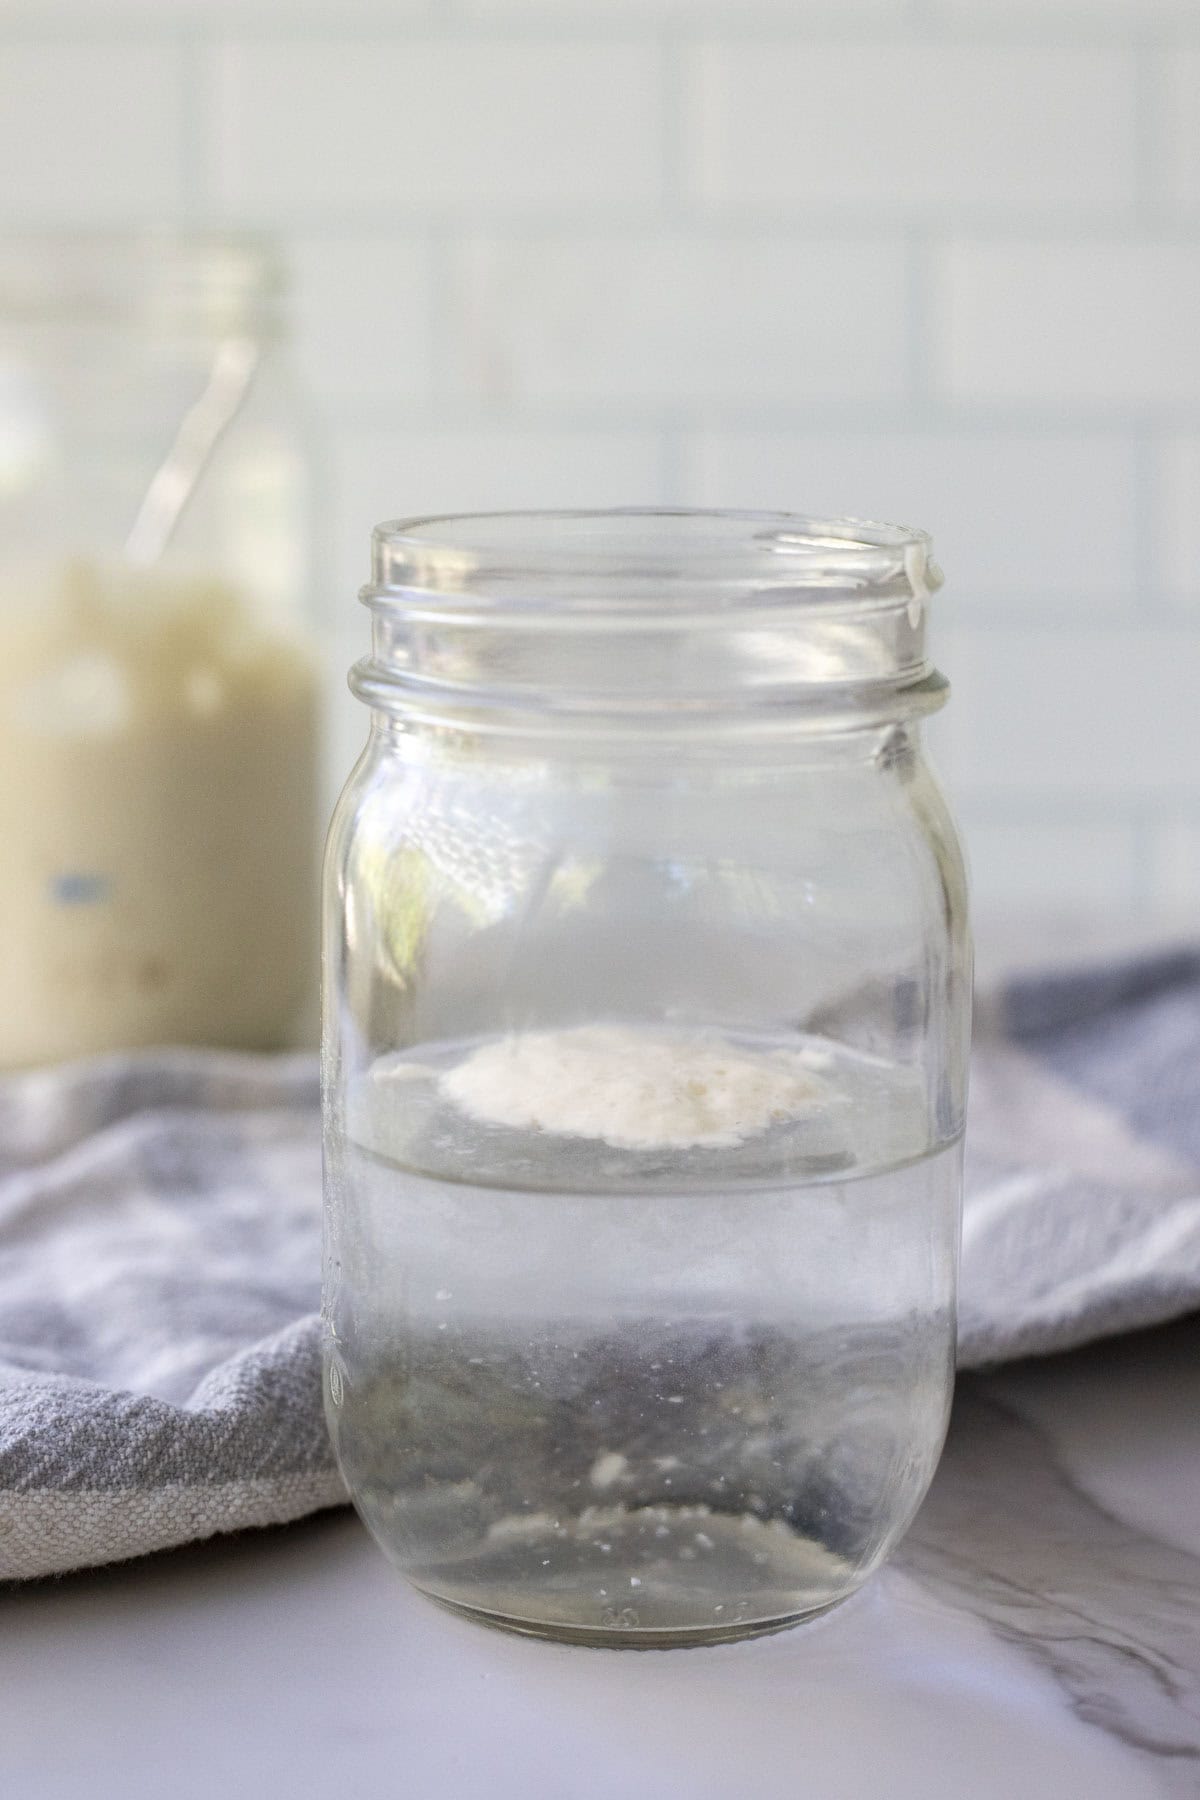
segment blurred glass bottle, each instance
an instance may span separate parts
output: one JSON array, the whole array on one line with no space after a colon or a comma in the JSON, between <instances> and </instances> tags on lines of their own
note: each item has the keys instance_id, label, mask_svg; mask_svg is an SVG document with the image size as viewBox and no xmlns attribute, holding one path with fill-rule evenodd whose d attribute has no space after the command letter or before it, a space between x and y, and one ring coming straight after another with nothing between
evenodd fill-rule
<instances>
[{"instance_id":1,"label":"blurred glass bottle","mask_svg":"<svg viewBox=\"0 0 1200 1800\"><path fill-rule=\"evenodd\" d=\"M53 237L0 245L0 1066L18 1066L125 1046L183 1042L267 1048L295 1040L314 983L318 728L317 658L303 619L309 491L304 408L286 354L280 268L270 248L257 240Z\"/></svg>"}]
</instances>

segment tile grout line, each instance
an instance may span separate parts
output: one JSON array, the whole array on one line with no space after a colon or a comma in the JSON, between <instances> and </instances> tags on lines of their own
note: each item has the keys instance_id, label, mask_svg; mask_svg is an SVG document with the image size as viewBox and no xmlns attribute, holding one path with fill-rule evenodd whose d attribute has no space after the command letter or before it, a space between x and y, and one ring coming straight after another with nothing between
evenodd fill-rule
<instances>
[{"instance_id":1,"label":"tile grout line","mask_svg":"<svg viewBox=\"0 0 1200 1800\"><path fill-rule=\"evenodd\" d=\"M933 260L935 252L928 233L920 227L912 226L907 233L905 253L906 267L905 319L907 363L906 381L909 406L915 412L935 399L934 371L935 355L933 289L934 283Z\"/></svg>"},{"instance_id":2,"label":"tile grout line","mask_svg":"<svg viewBox=\"0 0 1200 1800\"><path fill-rule=\"evenodd\" d=\"M684 62L687 52L677 32L668 24L658 33L658 140L660 207L664 222L674 225L682 221L688 210L687 158L689 129L688 97L685 92L686 72Z\"/></svg>"},{"instance_id":3,"label":"tile grout line","mask_svg":"<svg viewBox=\"0 0 1200 1800\"><path fill-rule=\"evenodd\" d=\"M428 293L426 297L429 356L423 386L425 401L435 413L440 402L453 385L451 379L453 330L451 324L455 311L456 288L454 270L456 244L450 233L437 224L431 224L426 231L425 246L429 261Z\"/></svg>"},{"instance_id":4,"label":"tile grout line","mask_svg":"<svg viewBox=\"0 0 1200 1800\"><path fill-rule=\"evenodd\" d=\"M723 211L698 212L689 203L681 223L690 235L730 246L771 244L805 249L844 246L903 246L913 232L933 242L959 238L1040 248L1065 244L1104 248L1155 247L1166 244L1192 249L1198 244L1196 226L1188 220L1166 219L1162 223L1109 219L1074 228L1069 218L1019 217L1012 213L946 212L904 224L892 211L868 209L856 214L783 207L735 216ZM662 205L651 200L634 212L622 210L619 204L588 199L569 209L563 203L519 205L506 212L489 211L476 201L429 206L399 202L388 211L388 230L375 236L422 232L432 225L523 244L540 240L568 242L593 238L623 239L635 247L653 243L663 228ZM345 202L298 210L282 209L279 227L336 235L361 236L363 219Z\"/></svg>"},{"instance_id":5,"label":"tile grout line","mask_svg":"<svg viewBox=\"0 0 1200 1800\"><path fill-rule=\"evenodd\" d=\"M960 438L1014 440L1076 439L1085 442L1136 444L1143 435L1151 442L1163 431L1195 432L1200 426L1200 412L1147 415L1145 410L1079 414L1056 407L993 408L932 398L914 407L905 396L882 396L841 403L826 397L797 395L773 407L734 405L720 397L670 400L674 423L689 431L722 431L748 435L809 438L818 433L837 432L850 436L911 434L945 440ZM514 423L532 429L591 430L652 428L659 422L665 402L660 397L630 395L615 405L582 402L520 403L511 415ZM468 427L489 411L468 395L459 396L439 391L431 398L439 415ZM346 422L370 429L386 422L387 401L377 404L352 399ZM452 251L457 239L435 237Z\"/></svg>"},{"instance_id":6,"label":"tile grout line","mask_svg":"<svg viewBox=\"0 0 1200 1800\"><path fill-rule=\"evenodd\" d=\"M198 6L191 16L165 20L154 10L117 4L102 8L82 1L58 8L52 22L34 5L11 12L0 23L0 38L13 42L46 41L53 24L89 41L167 41L191 30L228 29L240 39L273 43L479 42L529 44L611 41L654 42L663 14L628 17L601 3L566 18L552 3L518 17L496 18L454 0L428 0L414 7L396 7L387 0L347 8L333 1L303 7L284 19L274 12L229 9L225 17L208 15ZM744 42L899 46L908 42L985 49L995 47L1062 48L1129 47L1137 28L1121 18L1093 20L1084 15L1039 17L1036 9L1012 18L997 17L964 23L946 13L932 0L905 0L894 15L846 15L832 0L797 19L774 5L745 4L734 23L727 8L708 4L683 9L668 22L684 36L716 34ZM1173 41L1200 43L1200 17L1185 16L1169 23Z\"/></svg>"},{"instance_id":7,"label":"tile grout line","mask_svg":"<svg viewBox=\"0 0 1200 1800\"><path fill-rule=\"evenodd\" d=\"M1135 541L1134 600L1137 620L1155 624L1171 624L1171 609L1164 604L1165 574L1162 564L1161 503L1159 491L1162 451L1162 433L1148 422L1133 440L1134 476L1133 515Z\"/></svg>"},{"instance_id":8,"label":"tile grout line","mask_svg":"<svg viewBox=\"0 0 1200 1800\"><path fill-rule=\"evenodd\" d=\"M1134 153L1134 219L1137 224L1170 228L1172 221L1163 203L1164 148L1162 128L1163 101L1162 54L1160 43L1154 35L1141 35L1131 47L1133 57Z\"/></svg>"},{"instance_id":9,"label":"tile grout line","mask_svg":"<svg viewBox=\"0 0 1200 1800\"><path fill-rule=\"evenodd\" d=\"M660 433L660 478L662 486L661 501L667 505L695 504L694 497L685 491L684 477L686 472L686 428L682 419L675 412L665 412L662 419Z\"/></svg>"},{"instance_id":10,"label":"tile grout line","mask_svg":"<svg viewBox=\"0 0 1200 1800\"><path fill-rule=\"evenodd\" d=\"M207 40L193 33L180 36L178 51L180 59L181 159L181 215L183 223L194 226L205 220L209 207L209 154L215 105L211 47Z\"/></svg>"},{"instance_id":11,"label":"tile grout line","mask_svg":"<svg viewBox=\"0 0 1200 1800\"><path fill-rule=\"evenodd\" d=\"M1129 900L1137 909L1150 909L1157 901L1156 863L1157 833L1154 821L1143 804L1135 807L1131 821L1134 854L1130 874Z\"/></svg>"}]
</instances>

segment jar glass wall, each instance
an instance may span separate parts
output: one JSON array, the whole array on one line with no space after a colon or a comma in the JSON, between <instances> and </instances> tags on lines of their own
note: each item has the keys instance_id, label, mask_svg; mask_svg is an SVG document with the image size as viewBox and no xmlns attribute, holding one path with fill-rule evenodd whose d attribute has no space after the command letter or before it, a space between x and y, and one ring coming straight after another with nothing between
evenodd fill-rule
<instances>
[{"instance_id":1,"label":"jar glass wall","mask_svg":"<svg viewBox=\"0 0 1200 1800\"><path fill-rule=\"evenodd\" d=\"M317 668L305 617L309 485L306 416L286 352L280 271L269 247L253 239L87 236L10 238L0 255L0 823L7 859L0 904L0 1067L162 1041L268 1047L293 1040L312 990L316 940Z\"/></svg>"},{"instance_id":2,"label":"jar glass wall","mask_svg":"<svg viewBox=\"0 0 1200 1800\"><path fill-rule=\"evenodd\" d=\"M327 853L325 1003L327 1404L335 1446L354 1499L385 1551L433 1598L499 1625L582 1642L701 1643L771 1629L831 1605L861 1583L912 1519L939 1456L951 1390L970 977L963 869L951 821L921 753L920 720L945 694L923 650L927 601L936 578L920 533L784 516L629 513L428 521L379 529L372 586L373 650L353 678L372 708L371 738L337 808Z\"/></svg>"}]
</instances>

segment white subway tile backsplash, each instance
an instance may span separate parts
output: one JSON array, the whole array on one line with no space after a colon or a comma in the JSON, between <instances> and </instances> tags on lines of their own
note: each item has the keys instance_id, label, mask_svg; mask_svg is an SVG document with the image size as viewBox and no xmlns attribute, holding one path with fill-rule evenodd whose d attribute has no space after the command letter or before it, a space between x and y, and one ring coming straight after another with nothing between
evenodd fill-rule
<instances>
[{"instance_id":1,"label":"white subway tile backsplash","mask_svg":"<svg viewBox=\"0 0 1200 1800\"><path fill-rule=\"evenodd\" d=\"M318 38L280 43L266 38L226 44L217 53L210 167L215 204L238 218L347 219L368 227L386 224L395 208L406 214L479 209L504 218L546 208L628 210L652 205L660 190L658 63L653 44L538 40L471 42L382 37L360 41Z\"/></svg>"},{"instance_id":2,"label":"white subway tile backsplash","mask_svg":"<svg viewBox=\"0 0 1200 1800\"><path fill-rule=\"evenodd\" d=\"M1010 614L1068 610L1081 616L1128 606L1139 574L1135 446L1118 435L1054 434L1043 436L981 431L901 432L870 428L854 432L740 431L725 429L695 434L685 458L685 498L700 504L784 507L817 513L847 513L920 525L934 534L935 552L948 577L945 606L1002 619Z\"/></svg>"},{"instance_id":3,"label":"white subway tile backsplash","mask_svg":"<svg viewBox=\"0 0 1200 1800\"><path fill-rule=\"evenodd\" d=\"M932 344L937 385L946 396L958 401L1074 406L1086 414L1105 408L1200 407L1200 242L1157 239L1152 241L989 241L977 239L949 244L937 258Z\"/></svg>"},{"instance_id":4,"label":"white subway tile backsplash","mask_svg":"<svg viewBox=\"0 0 1200 1800\"><path fill-rule=\"evenodd\" d=\"M784 20L794 26L813 22L826 25L849 18L888 21L908 16L911 0L458 0L468 15L483 20L540 18L607 19L615 15L626 20L699 19L731 20L743 26L761 19Z\"/></svg>"},{"instance_id":5,"label":"white subway tile backsplash","mask_svg":"<svg viewBox=\"0 0 1200 1800\"><path fill-rule=\"evenodd\" d=\"M1162 185L1164 197L1178 214L1194 221L1200 218L1200 43L1193 43L1164 53L1160 69L1164 96Z\"/></svg>"},{"instance_id":6,"label":"white subway tile backsplash","mask_svg":"<svg viewBox=\"0 0 1200 1800\"><path fill-rule=\"evenodd\" d=\"M465 247L458 264L458 378L466 393L495 402L639 411L711 403L775 405L812 399L885 400L901 394L905 381L905 305L903 252L891 241L828 242L663 232L481 243Z\"/></svg>"},{"instance_id":7,"label":"white subway tile backsplash","mask_svg":"<svg viewBox=\"0 0 1200 1800\"><path fill-rule=\"evenodd\" d=\"M982 920L1013 909L1033 915L1077 915L1082 911L1113 913L1129 908L1136 897L1137 833L1127 818L1104 823L1082 823L1069 818L1058 822L997 820L976 816L976 809L968 804L959 808L961 829L966 849L974 910Z\"/></svg>"},{"instance_id":8,"label":"white subway tile backsplash","mask_svg":"<svg viewBox=\"0 0 1200 1800\"><path fill-rule=\"evenodd\" d=\"M948 716L952 770L956 786L979 799L1023 794L1033 801L1049 796L1094 810L1106 801L1177 799L1196 792L1195 727L1199 664L1196 633L1183 627L1092 628L1082 625L1074 629L964 629L956 636L953 675L957 692Z\"/></svg>"},{"instance_id":9,"label":"white subway tile backsplash","mask_svg":"<svg viewBox=\"0 0 1200 1800\"><path fill-rule=\"evenodd\" d=\"M297 347L307 386L321 403L336 410L355 403L376 405L426 394L430 388L434 299L429 248L420 238L301 235L290 240L289 257L294 284Z\"/></svg>"},{"instance_id":10,"label":"white subway tile backsplash","mask_svg":"<svg viewBox=\"0 0 1200 1800\"><path fill-rule=\"evenodd\" d=\"M1188 921L1190 935L1194 935L1200 920L1200 851L1200 816L1168 817L1157 824L1152 838L1152 890L1163 910L1183 912Z\"/></svg>"},{"instance_id":11,"label":"white subway tile backsplash","mask_svg":"<svg viewBox=\"0 0 1200 1800\"><path fill-rule=\"evenodd\" d=\"M785 20L792 25L837 22L845 19L894 20L908 16L911 0L458 0L470 17L496 21L505 18L612 18L613 14L623 20L712 20L731 20L742 25L760 20Z\"/></svg>"},{"instance_id":12,"label":"white subway tile backsplash","mask_svg":"<svg viewBox=\"0 0 1200 1800\"><path fill-rule=\"evenodd\" d=\"M930 733L966 827L979 911L1112 911L1148 901L1200 908L1200 766L1193 753L1200 639L1200 0L266 0L0 0L0 223L10 226L247 222L283 232L294 255L298 357L327 428L323 625L332 704L331 795L364 739L365 713L345 692L344 671L368 640L353 594L366 575L370 526L401 511L678 501L875 513L929 526L949 580L932 618L934 653L955 691Z\"/></svg>"},{"instance_id":13,"label":"white subway tile backsplash","mask_svg":"<svg viewBox=\"0 0 1200 1800\"><path fill-rule=\"evenodd\" d=\"M1159 449L1157 456L1158 487L1157 504L1160 565L1157 574L1170 604L1188 610L1195 621L1200 625L1200 432L1168 439ZM1200 688L1200 637L1197 644L1197 681Z\"/></svg>"},{"instance_id":14,"label":"white subway tile backsplash","mask_svg":"<svg viewBox=\"0 0 1200 1800\"><path fill-rule=\"evenodd\" d=\"M1085 38L1101 23L1143 26L1157 22L1169 23L1194 20L1194 0L926 0L933 14L968 26L1010 21L1024 25L1053 23L1068 31L1073 27Z\"/></svg>"},{"instance_id":15,"label":"white subway tile backsplash","mask_svg":"<svg viewBox=\"0 0 1200 1800\"><path fill-rule=\"evenodd\" d=\"M664 499L659 434L627 429L584 431L496 426L475 420L456 424L428 421L398 422L394 428L346 428L336 435L334 460L333 588L325 612L329 624L342 623L353 613L352 599L369 574L370 531L381 520L406 515L458 511L657 503Z\"/></svg>"},{"instance_id":16,"label":"white subway tile backsplash","mask_svg":"<svg viewBox=\"0 0 1200 1800\"><path fill-rule=\"evenodd\" d=\"M950 214L1113 219L1128 213L1134 194L1135 132L1131 52L1117 48L900 43L742 42L728 36L699 45L688 57L690 175L698 199L720 209L741 213L788 206L889 211L920 220Z\"/></svg>"},{"instance_id":17,"label":"white subway tile backsplash","mask_svg":"<svg viewBox=\"0 0 1200 1800\"><path fill-rule=\"evenodd\" d=\"M9 224L85 226L141 223L169 213L182 202L182 69L178 51L168 43L111 43L33 42L20 39L0 45L0 219Z\"/></svg>"},{"instance_id":18,"label":"white subway tile backsplash","mask_svg":"<svg viewBox=\"0 0 1200 1800\"><path fill-rule=\"evenodd\" d=\"M429 16L440 0L105 0L102 10L93 0L0 0L0 32L8 24L46 20L94 28L99 21L104 32L129 24L139 28L152 24L158 31L182 31L215 24L240 30L259 25L301 32L315 24L346 26L385 25L398 17L406 21Z\"/></svg>"}]
</instances>

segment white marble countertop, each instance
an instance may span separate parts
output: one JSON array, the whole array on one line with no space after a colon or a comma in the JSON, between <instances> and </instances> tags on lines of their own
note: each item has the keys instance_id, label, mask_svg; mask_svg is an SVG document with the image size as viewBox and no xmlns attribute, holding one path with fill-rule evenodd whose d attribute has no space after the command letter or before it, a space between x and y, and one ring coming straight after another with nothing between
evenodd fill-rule
<instances>
[{"instance_id":1,"label":"white marble countertop","mask_svg":"<svg viewBox=\"0 0 1200 1800\"><path fill-rule=\"evenodd\" d=\"M1200 1795L1200 1320L1064 1357L961 1380L951 1440L929 1500L894 1563L842 1609L787 1634L721 1649L639 1653L560 1648L494 1634L445 1614L406 1588L347 1512L73 1578L8 1589L0 1600L0 1792L14 1800L392 1800L517 1800L777 1800L1127 1800Z\"/></svg>"}]
</instances>

